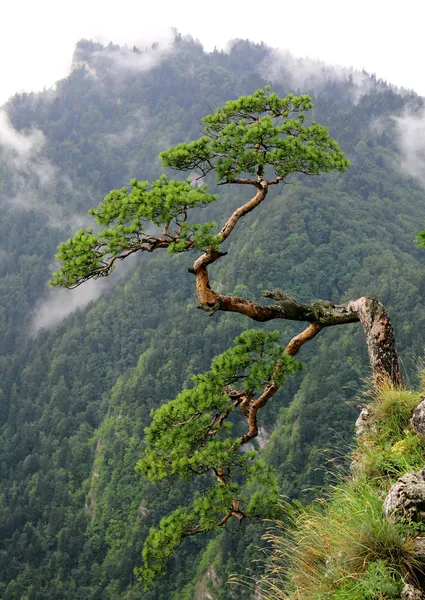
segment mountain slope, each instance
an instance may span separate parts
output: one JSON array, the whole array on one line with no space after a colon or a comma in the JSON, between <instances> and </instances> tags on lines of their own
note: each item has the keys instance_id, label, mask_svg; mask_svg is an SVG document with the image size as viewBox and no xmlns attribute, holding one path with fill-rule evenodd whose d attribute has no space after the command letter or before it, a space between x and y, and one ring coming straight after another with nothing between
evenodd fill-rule
<instances>
[{"instance_id":1,"label":"mountain slope","mask_svg":"<svg viewBox=\"0 0 425 600\"><path fill-rule=\"evenodd\" d=\"M153 486L135 473L134 466L143 448L143 429L149 422L149 411L174 396L245 328L253 326L238 314L208 318L196 308L193 276L187 272L191 257L162 254L134 261L118 286L106 289L104 296L50 330L28 336L40 322L40 302L51 318L69 298L50 299L44 288L57 242L79 226L86 210L111 188L125 185L130 176L153 179L161 171L155 155L168 145L199 136L199 119L225 101L269 83L260 76L275 57L265 45L237 42L229 53L205 53L198 44L178 37L172 50L148 49L141 53L80 41L73 73L49 93L13 97L6 109L15 131L27 137L41 131L26 156L4 147L0 184L3 213L1 223L2 278L1 415L1 596L6 599L194 598L209 578L221 583L212 590L216 598L232 598L226 574L251 565L261 528L249 523L245 537L222 533L201 559L207 540L188 540L170 566L170 575L148 592L141 592L133 574L148 527L191 495L190 486ZM326 125L353 162L345 177L295 178L292 184L270 193L266 204L242 223L238 235L231 240L228 256L212 271L212 278L224 293L233 291L258 300L262 289L282 288L302 301L325 297L335 302L363 295L378 295L391 312L406 370L424 346L423 257L411 243L425 214L425 196L418 184L395 167L400 161L390 116L411 100L371 77L365 96L348 76L308 86L316 105L314 118ZM361 331L355 325L322 333L301 355L307 366L304 378L295 380L269 408L262 425L270 441L264 455L277 469L284 494L309 499L311 485L320 485L328 476L327 460L345 454L352 440L357 394L369 372ZM203 213L217 221L242 199L243 192L230 191ZM272 88L282 95L290 91L290 65L283 60ZM293 324L272 323L268 329L280 328L286 338L299 329ZM81 287L81 303L87 302Z\"/></svg>"}]
</instances>

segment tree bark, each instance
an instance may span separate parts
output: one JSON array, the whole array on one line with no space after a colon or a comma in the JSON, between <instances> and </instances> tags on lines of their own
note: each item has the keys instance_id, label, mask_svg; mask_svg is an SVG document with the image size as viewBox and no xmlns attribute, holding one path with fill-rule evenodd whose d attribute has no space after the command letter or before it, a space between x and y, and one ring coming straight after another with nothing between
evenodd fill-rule
<instances>
[{"instance_id":1,"label":"tree bark","mask_svg":"<svg viewBox=\"0 0 425 600\"><path fill-rule=\"evenodd\" d=\"M306 340L301 339L308 332L308 340L313 337L323 328L338 325L360 322L364 331L372 373L377 386L381 386L385 380L400 388L403 383L396 349L394 333L388 312L382 303L376 298L363 297L341 304L334 304L325 300L317 300L309 304L300 303L293 297L280 290L264 291L262 295L275 301L272 305L265 306L238 297L221 295L212 290L210 286L207 267L223 255L217 251L212 251L203 254L194 264L197 295L202 309L212 313L218 310L243 314L256 321L262 322L277 319L282 319L311 323L315 328L307 330L292 340L288 346L290 355L295 355Z\"/></svg>"},{"instance_id":2,"label":"tree bark","mask_svg":"<svg viewBox=\"0 0 425 600\"><path fill-rule=\"evenodd\" d=\"M262 322L274 319L284 319L310 323L310 327L296 337L288 344L287 353L294 356L302 345L326 327L357 322L361 322L365 336L372 371L377 387L388 381L397 387L403 385L395 343L395 337L388 312L378 299L364 297L337 305L325 300L318 300L308 304L298 303L296 299L280 290L262 292L263 297L274 300L274 303L266 306L233 296L222 295L212 290L209 282L208 267L225 254L210 248L196 260L191 270L196 276L196 290L201 309L212 314L218 310L243 314L256 321ZM229 237L239 220L258 206L266 197L269 186L279 183L280 178L273 181L264 181L260 171L257 180L235 180L230 183L249 183L257 188L256 194L246 203L234 211L219 233L223 241Z\"/></svg>"}]
</instances>

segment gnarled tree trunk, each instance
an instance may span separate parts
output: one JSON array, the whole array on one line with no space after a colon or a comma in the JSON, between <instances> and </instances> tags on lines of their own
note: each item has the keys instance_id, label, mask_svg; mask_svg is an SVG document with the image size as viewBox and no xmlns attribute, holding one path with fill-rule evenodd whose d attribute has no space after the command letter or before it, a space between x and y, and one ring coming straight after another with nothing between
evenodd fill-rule
<instances>
[{"instance_id":1,"label":"gnarled tree trunk","mask_svg":"<svg viewBox=\"0 0 425 600\"><path fill-rule=\"evenodd\" d=\"M191 271L196 275L196 290L201 309L212 314L218 310L243 314L256 321L268 321L274 319L284 319L310 323L306 330L291 340L285 351L293 357L304 343L316 336L323 328L331 326L357 322L361 322L366 340L370 363L376 386L388 381L398 388L403 383L396 349L394 333L388 312L379 299L364 297L337 305L325 300L318 300L308 304L301 304L293 297L280 290L262 292L264 297L276 300L273 304L266 306L233 296L221 295L211 289L209 281L208 266L220 259L224 254L213 248L202 254L195 262ZM227 239L241 218L253 210L265 200L270 185L276 185L281 178L271 181L265 181L260 172L257 181L249 180L233 180L228 183L242 183L255 186L257 191L254 197L236 210L226 222L219 234L223 240Z\"/></svg>"},{"instance_id":2,"label":"gnarled tree trunk","mask_svg":"<svg viewBox=\"0 0 425 600\"><path fill-rule=\"evenodd\" d=\"M395 342L395 337L388 312L382 303L376 298L363 297L341 304L334 304L325 300L318 300L308 304L298 303L295 298L279 290L262 292L264 297L276 300L273 304L264 306L238 297L221 295L210 289L207 267L223 255L217 251L212 251L203 254L195 263L193 268L196 278L196 289L201 308L211 313L219 310L241 313L256 321L268 321L274 319L283 319L311 323L310 327L296 337L288 344L287 353L294 356L305 342L311 339L325 327L360 322L364 331L372 373L377 387L387 380L397 387L402 386L402 380Z\"/></svg>"}]
</instances>

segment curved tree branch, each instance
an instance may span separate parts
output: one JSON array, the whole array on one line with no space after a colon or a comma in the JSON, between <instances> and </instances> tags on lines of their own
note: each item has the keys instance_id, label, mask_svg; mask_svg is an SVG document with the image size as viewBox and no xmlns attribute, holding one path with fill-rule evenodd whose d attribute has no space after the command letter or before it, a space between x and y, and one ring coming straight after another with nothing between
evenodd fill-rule
<instances>
[{"instance_id":1,"label":"curved tree branch","mask_svg":"<svg viewBox=\"0 0 425 600\"><path fill-rule=\"evenodd\" d=\"M258 411L265 406L270 399L277 393L280 387L276 382L276 377L279 371L282 367L282 362L276 365L274 376L266 385L263 391L257 399L249 402L249 408L243 414L247 417L249 425L249 431L241 437L241 445L245 444L258 435L257 416ZM304 331L297 335L290 341L285 350L285 354L294 357L302 346L302 345L317 335L321 331L322 327L316 324L310 324Z\"/></svg>"},{"instance_id":2,"label":"curved tree branch","mask_svg":"<svg viewBox=\"0 0 425 600\"><path fill-rule=\"evenodd\" d=\"M243 314L256 321L263 322L275 319L283 319L310 323L315 328L306 330L291 341L288 347L293 356L304 342L315 336L322 328L338 325L360 322L364 331L371 366L375 384L379 386L384 381L389 381L397 387L403 385L395 343L394 334L389 315L383 304L377 299L364 296L341 304L334 304L326 300L317 300L311 303L300 303L293 297L280 290L262 292L263 297L273 299L275 303L268 305L262 305L239 297L222 295L212 290L209 282L208 267L224 255L217 250L211 249L204 253L195 261L193 269L196 279L196 290L201 309L213 313L218 310ZM268 189L268 182L262 181L257 184L258 191L255 196L232 214L223 227L219 235L224 239L228 237L240 219L250 212L265 199ZM302 336L307 336L304 341Z\"/></svg>"}]
</instances>

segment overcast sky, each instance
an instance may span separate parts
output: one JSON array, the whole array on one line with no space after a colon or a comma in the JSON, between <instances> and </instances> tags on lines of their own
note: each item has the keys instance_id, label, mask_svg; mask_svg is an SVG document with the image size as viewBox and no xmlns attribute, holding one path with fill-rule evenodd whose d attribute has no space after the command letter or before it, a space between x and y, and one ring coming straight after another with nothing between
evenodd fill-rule
<instances>
[{"instance_id":1,"label":"overcast sky","mask_svg":"<svg viewBox=\"0 0 425 600\"><path fill-rule=\"evenodd\" d=\"M157 39L167 39L171 27L199 39L207 50L224 47L228 41L237 38L246 38L291 51L295 56L307 56L335 64L363 68L394 84L412 89L425 96L424 41L423 27L425 4L422 0L406 0L396 2L392 0L358 0L351 2L340 0L290 0L246 1L234 0L161 0L120 0L112 3L107 0L0 0L0 54L0 105L15 92L36 90L52 86L54 82L68 74L75 43L83 37L100 41L142 46Z\"/></svg>"}]
</instances>

